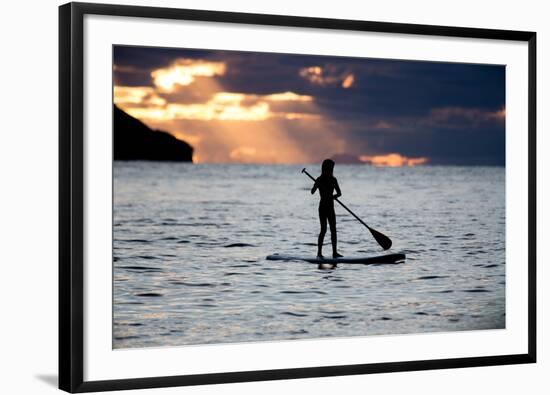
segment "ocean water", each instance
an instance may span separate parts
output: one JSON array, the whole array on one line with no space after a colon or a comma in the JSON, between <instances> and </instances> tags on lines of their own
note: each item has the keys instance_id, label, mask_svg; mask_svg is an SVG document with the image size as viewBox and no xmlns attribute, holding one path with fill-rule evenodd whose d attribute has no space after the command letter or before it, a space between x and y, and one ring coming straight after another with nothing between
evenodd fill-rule
<instances>
[{"instance_id":1,"label":"ocean water","mask_svg":"<svg viewBox=\"0 0 550 395\"><path fill-rule=\"evenodd\" d=\"M303 166L273 165L226 165L144 162L114 162L114 202L113 289L114 295L113 348L121 348L359 336L505 328L505 169L501 167L445 167L377 168L364 165L337 165L335 170L343 195L341 200L369 225L389 236L394 242L391 252L405 252L407 260L399 265L341 265L331 270L322 270L312 263L268 261L264 258L273 252L315 256L319 225L317 215L318 195L310 195L311 181L300 172ZM340 253L349 256L374 255L382 252L367 230L335 203ZM331 254L330 235L327 231L324 250L325 257ZM319 175L319 166L307 165L313 176Z\"/></svg>"}]
</instances>

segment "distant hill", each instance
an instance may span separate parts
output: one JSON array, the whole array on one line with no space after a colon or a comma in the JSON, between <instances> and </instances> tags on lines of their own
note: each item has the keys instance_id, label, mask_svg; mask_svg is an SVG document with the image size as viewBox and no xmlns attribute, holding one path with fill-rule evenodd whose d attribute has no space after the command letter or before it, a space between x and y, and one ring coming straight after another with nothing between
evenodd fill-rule
<instances>
[{"instance_id":1,"label":"distant hill","mask_svg":"<svg viewBox=\"0 0 550 395\"><path fill-rule=\"evenodd\" d=\"M114 149L114 160L142 160L165 161L179 161L192 162L193 148L186 142L178 139L166 132L151 129L139 120L129 115L120 109L115 104L113 117Z\"/></svg>"}]
</instances>

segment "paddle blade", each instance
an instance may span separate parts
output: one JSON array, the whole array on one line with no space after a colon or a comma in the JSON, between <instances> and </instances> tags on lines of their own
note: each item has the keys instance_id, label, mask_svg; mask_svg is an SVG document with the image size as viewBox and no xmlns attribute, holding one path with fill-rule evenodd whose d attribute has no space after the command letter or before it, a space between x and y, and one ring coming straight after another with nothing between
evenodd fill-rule
<instances>
[{"instance_id":1,"label":"paddle blade","mask_svg":"<svg viewBox=\"0 0 550 395\"><path fill-rule=\"evenodd\" d=\"M368 227L368 228L372 235L381 247L385 250L387 250L391 248L392 244L392 242L390 238L383 234L370 227Z\"/></svg>"}]
</instances>

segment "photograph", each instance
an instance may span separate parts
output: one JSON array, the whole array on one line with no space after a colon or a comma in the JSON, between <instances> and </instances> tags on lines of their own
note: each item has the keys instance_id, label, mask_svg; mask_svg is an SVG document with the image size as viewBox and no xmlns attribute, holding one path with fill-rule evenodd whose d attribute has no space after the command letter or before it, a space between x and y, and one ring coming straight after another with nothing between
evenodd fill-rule
<instances>
[{"instance_id":1,"label":"photograph","mask_svg":"<svg viewBox=\"0 0 550 395\"><path fill-rule=\"evenodd\" d=\"M112 347L116 349L281 341L506 329L506 212L505 175L506 69L505 65L189 48L113 45L113 165L113 310Z\"/></svg>"}]
</instances>

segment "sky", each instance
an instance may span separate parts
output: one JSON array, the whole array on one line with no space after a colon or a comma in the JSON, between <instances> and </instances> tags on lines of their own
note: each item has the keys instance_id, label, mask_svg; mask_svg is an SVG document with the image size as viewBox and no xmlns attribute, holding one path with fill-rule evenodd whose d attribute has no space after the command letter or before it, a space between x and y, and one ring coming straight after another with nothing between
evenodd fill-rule
<instances>
[{"instance_id":1,"label":"sky","mask_svg":"<svg viewBox=\"0 0 550 395\"><path fill-rule=\"evenodd\" d=\"M197 163L317 163L326 158L334 158L337 163L362 163L381 166L456 165L505 165L505 66L364 58L212 50L114 46L113 72L115 105L154 129L164 130L194 146L193 161Z\"/></svg>"}]
</instances>

